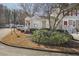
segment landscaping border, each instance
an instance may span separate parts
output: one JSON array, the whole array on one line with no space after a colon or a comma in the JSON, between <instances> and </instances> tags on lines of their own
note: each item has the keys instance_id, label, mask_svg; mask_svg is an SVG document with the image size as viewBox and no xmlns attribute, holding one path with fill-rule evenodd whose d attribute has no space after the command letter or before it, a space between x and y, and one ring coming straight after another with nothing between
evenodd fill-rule
<instances>
[{"instance_id":1,"label":"landscaping border","mask_svg":"<svg viewBox=\"0 0 79 59\"><path fill-rule=\"evenodd\" d=\"M75 53L68 52L56 51L47 50L43 49L40 49L36 48L38 49L35 48L23 47L11 45L4 43L0 41L0 43L1 43L8 46L13 47L25 49L35 50L40 51L51 52L60 53L71 54L75 55L73 54L78 55L79 55L79 53L73 52Z\"/></svg>"}]
</instances>

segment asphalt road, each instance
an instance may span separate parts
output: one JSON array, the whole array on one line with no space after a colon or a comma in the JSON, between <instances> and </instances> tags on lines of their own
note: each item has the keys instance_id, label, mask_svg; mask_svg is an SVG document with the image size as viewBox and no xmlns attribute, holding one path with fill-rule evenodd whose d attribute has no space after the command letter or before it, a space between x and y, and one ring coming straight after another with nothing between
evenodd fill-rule
<instances>
[{"instance_id":1,"label":"asphalt road","mask_svg":"<svg viewBox=\"0 0 79 59\"><path fill-rule=\"evenodd\" d=\"M0 43L0 56L72 56L71 54L58 53L50 52L39 51L26 49L18 48L7 46L3 44ZM10 32L10 29L0 29L0 40ZM76 55L73 55L73 57L74 56Z\"/></svg>"}]
</instances>

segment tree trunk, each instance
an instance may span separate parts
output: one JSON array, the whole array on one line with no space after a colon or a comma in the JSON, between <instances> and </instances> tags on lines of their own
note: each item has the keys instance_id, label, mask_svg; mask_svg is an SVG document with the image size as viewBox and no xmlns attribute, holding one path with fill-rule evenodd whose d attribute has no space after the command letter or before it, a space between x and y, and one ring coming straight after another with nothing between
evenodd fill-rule
<instances>
[{"instance_id":1,"label":"tree trunk","mask_svg":"<svg viewBox=\"0 0 79 59\"><path fill-rule=\"evenodd\" d=\"M52 30L51 24L50 13L48 17L49 23L49 29Z\"/></svg>"},{"instance_id":2,"label":"tree trunk","mask_svg":"<svg viewBox=\"0 0 79 59\"><path fill-rule=\"evenodd\" d=\"M30 33L30 23L28 23L28 30Z\"/></svg>"}]
</instances>

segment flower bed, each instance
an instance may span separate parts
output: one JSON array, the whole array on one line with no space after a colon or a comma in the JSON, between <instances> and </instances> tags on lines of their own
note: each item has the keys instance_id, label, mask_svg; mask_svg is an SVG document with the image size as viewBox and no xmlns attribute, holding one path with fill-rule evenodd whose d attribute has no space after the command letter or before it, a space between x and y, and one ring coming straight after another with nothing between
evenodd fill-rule
<instances>
[{"instance_id":1,"label":"flower bed","mask_svg":"<svg viewBox=\"0 0 79 59\"><path fill-rule=\"evenodd\" d=\"M24 48L28 48L38 50L48 51L55 52L59 52L68 53L72 53L79 54L79 43L75 42L72 43L71 41L67 46L68 47L64 46L52 46L39 44L36 43L31 41L31 35L22 33L18 31L16 31L19 36L18 38L15 33L12 33L12 35L10 34L6 36L6 37L1 40L1 42L8 45L13 46ZM69 48L68 46L69 44ZM73 45L74 45L74 46L73 47Z\"/></svg>"}]
</instances>

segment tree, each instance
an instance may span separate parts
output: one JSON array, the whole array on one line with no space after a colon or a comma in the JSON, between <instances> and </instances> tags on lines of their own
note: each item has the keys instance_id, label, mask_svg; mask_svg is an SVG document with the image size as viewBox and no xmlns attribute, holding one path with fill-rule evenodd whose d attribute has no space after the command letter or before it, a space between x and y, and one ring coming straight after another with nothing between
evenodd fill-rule
<instances>
[{"instance_id":1,"label":"tree","mask_svg":"<svg viewBox=\"0 0 79 59\"><path fill-rule=\"evenodd\" d=\"M25 16L30 16L30 17L34 16L34 15L38 8L37 4L31 3L23 3L19 4L19 5L25 13L27 15Z\"/></svg>"},{"instance_id":2,"label":"tree","mask_svg":"<svg viewBox=\"0 0 79 59\"><path fill-rule=\"evenodd\" d=\"M41 13L39 12L43 11L41 12L45 13L45 16L46 14L49 21L49 25L50 29L52 28L51 25L50 21L51 23L50 18L54 4L44 3L39 3L37 4L20 4L20 5L25 12L27 16L32 16L30 17L35 16L33 15L37 12ZM40 16L39 14L38 16Z\"/></svg>"},{"instance_id":3,"label":"tree","mask_svg":"<svg viewBox=\"0 0 79 59\"><path fill-rule=\"evenodd\" d=\"M47 17L47 18L49 21L49 25L50 31L52 29L51 24L51 19L50 21L51 17L54 18L54 22L53 29L54 31L56 29L58 25L65 16L68 15L69 12L76 7L78 7L78 4L74 4L64 3L54 3L56 4L52 3L50 4L48 3L43 3L45 4L41 4L39 5L40 9L39 7L39 12L43 11L41 12L43 12L43 16ZM54 14L55 12L56 15L51 16L51 14ZM64 11L64 15L63 13Z\"/></svg>"},{"instance_id":4,"label":"tree","mask_svg":"<svg viewBox=\"0 0 79 59\"><path fill-rule=\"evenodd\" d=\"M10 13L11 11L9 9L5 8L5 15L6 23L9 24L10 24L10 20L11 16Z\"/></svg>"},{"instance_id":5,"label":"tree","mask_svg":"<svg viewBox=\"0 0 79 59\"><path fill-rule=\"evenodd\" d=\"M51 22L51 16L52 12L56 5L57 4L51 3L52 4L48 3L43 3L45 4L40 4L40 10L41 8L43 12L43 16L47 17L47 18L49 22L49 29L51 30L52 29Z\"/></svg>"},{"instance_id":6,"label":"tree","mask_svg":"<svg viewBox=\"0 0 79 59\"><path fill-rule=\"evenodd\" d=\"M55 21L53 26L53 30L56 30L57 27L58 25L65 16L67 16L71 10L77 8L79 4L67 4L68 3L58 4L59 6L58 8L59 8L59 12L57 13L57 16L55 17ZM63 14L63 12L65 13ZM62 14L63 14L63 15ZM62 15L62 16L61 16Z\"/></svg>"},{"instance_id":7,"label":"tree","mask_svg":"<svg viewBox=\"0 0 79 59\"><path fill-rule=\"evenodd\" d=\"M41 17L42 16L48 17L47 18L49 21L49 27L51 31L52 27L53 26L53 30L55 30L56 29L58 25L65 16L68 15L69 12L76 7L78 7L78 4L74 4L64 3L43 3L33 4L29 3L31 4L20 4L20 5L25 12L27 16L34 16L36 12L39 13L39 17L41 12L42 12L42 13ZM51 24L51 17L54 18L54 23L52 26ZM56 15L52 16L50 15L53 14L56 13ZM64 15L63 13L64 11ZM63 14L63 15L62 16L62 14Z\"/></svg>"},{"instance_id":8,"label":"tree","mask_svg":"<svg viewBox=\"0 0 79 59\"><path fill-rule=\"evenodd\" d=\"M19 4L22 9L26 15L26 17L30 17L34 16L37 11L38 7L37 4L30 3L26 4L28 3L22 3L20 4ZM30 22L28 22L28 29L30 32Z\"/></svg>"},{"instance_id":9,"label":"tree","mask_svg":"<svg viewBox=\"0 0 79 59\"><path fill-rule=\"evenodd\" d=\"M4 7L1 3L0 6L0 25L4 25L5 21L3 20L4 10L3 12L4 8L3 10Z\"/></svg>"},{"instance_id":10,"label":"tree","mask_svg":"<svg viewBox=\"0 0 79 59\"><path fill-rule=\"evenodd\" d=\"M9 9L5 6L1 4L0 5L0 24L3 25L9 24L10 16L10 9Z\"/></svg>"},{"instance_id":11,"label":"tree","mask_svg":"<svg viewBox=\"0 0 79 59\"><path fill-rule=\"evenodd\" d=\"M16 24L16 20L17 14L15 9L14 8L13 13L14 25L14 31L15 33Z\"/></svg>"},{"instance_id":12,"label":"tree","mask_svg":"<svg viewBox=\"0 0 79 59\"><path fill-rule=\"evenodd\" d=\"M17 20L18 24L24 25L24 20L26 16L26 15L23 10L18 10L17 13Z\"/></svg>"}]
</instances>

